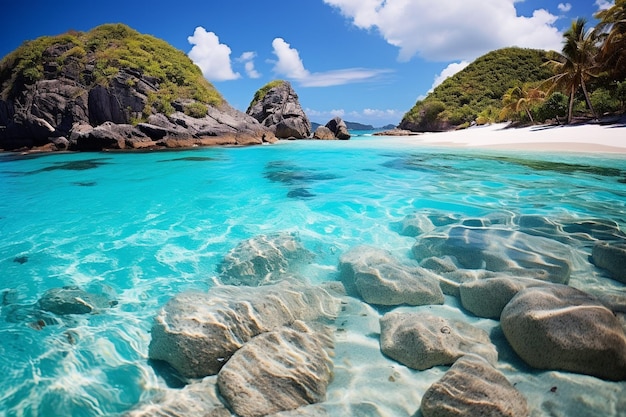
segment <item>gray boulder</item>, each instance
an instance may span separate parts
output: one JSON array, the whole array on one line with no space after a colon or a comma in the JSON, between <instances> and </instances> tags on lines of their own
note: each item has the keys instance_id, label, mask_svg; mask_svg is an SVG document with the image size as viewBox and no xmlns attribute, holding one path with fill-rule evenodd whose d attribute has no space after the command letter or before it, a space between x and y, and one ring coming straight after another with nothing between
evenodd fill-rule
<instances>
[{"instance_id":1,"label":"gray boulder","mask_svg":"<svg viewBox=\"0 0 626 417\"><path fill-rule=\"evenodd\" d=\"M315 131L313 135L313 139L326 140L334 140L336 139L335 135L330 129L325 126L319 126Z\"/></svg>"},{"instance_id":2,"label":"gray boulder","mask_svg":"<svg viewBox=\"0 0 626 417\"><path fill-rule=\"evenodd\" d=\"M368 246L358 246L348 251L340 257L340 278L349 294L360 296L366 303L381 305L396 305L405 304L412 305L443 304L444 297L435 274L423 268L416 266L403 265L388 251Z\"/></svg>"},{"instance_id":3,"label":"gray boulder","mask_svg":"<svg viewBox=\"0 0 626 417\"><path fill-rule=\"evenodd\" d=\"M282 280L286 274L297 271L300 267L309 263L313 258L313 253L307 250L302 244L296 233L282 232L268 235L260 235L244 241L228 252L218 267L219 279L221 283L231 285L243 285L256 286Z\"/></svg>"},{"instance_id":4,"label":"gray boulder","mask_svg":"<svg viewBox=\"0 0 626 417\"><path fill-rule=\"evenodd\" d=\"M66 286L64 287L51 289L45 292L38 302L39 307L43 310L51 312L58 315L77 314L86 314L91 313L98 309L108 308L117 305L117 302L103 295L90 293L75 286Z\"/></svg>"},{"instance_id":5,"label":"gray boulder","mask_svg":"<svg viewBox=\"0 0 626 417\"><path fill-rule=\"evenodd\" d=\"M335 117L328 122L325 126L327 128L331 131L336 139L343 140L348 140L351 136L348 130L346 123L339 117Z\"/></svg>"},{"instance_id":6,"label":"gray boulder","mask_svg":"<svg viewBox=\"0 0 626 417\"><path fill-rule=\"evenodd\" d=\"M265 86L258 91L246 112L264 126L268 127L275 135L279 139L303 139L311 137L311 124L299 102L298 96L288 81L275 81Z\"/></svg>"},{"instance_id":7,"label":"gray boulder","mask_svg":"<svg viewBox=\"0 0 626 417\"><path fill-rule=\"evenodd\" d=\"M454 417L477 416L502 417L525 417L529 415L527 400L506 378L506 377L483 359L474 355L468 355L457 360L441 379L429 387L422 399L421 406L421 412L424 417Z\"/></svg>"},{"instance_id":8,"label":"gray boulder","mask_svg":"<svg viewBox=\"0 0 626 417\"><path fill-rule=\"evenodd\" d=\"M224 286L214 287L207 293L184 293L174 296L159 312L152 327L149 354L150 359L166 361L183 376L196 378L216 374L226 362L238 349L255 336L290 324L297 320L310 322L335 319L339 306L339 300L320 287L313 287L284 281L277 284L258 287Z\"/></svg>"},{"instance_id":9,"label":"gray boulder","mask_svg":"<svg viewBox=\"0 0 626 417\"><path fill-rule=\"evenodd\" d=\"M445 319L437 316L421 313L407 313L391 312L384 315L380 320L381 330L381 349L384 354L413 369L424 370L435 366L452 364L459 358L467 354L472 353L480 356L495 366L498 356L495 346L490 341L489 335L484 331L462 321Z\"/></svg>"},{"instance_id":10,"label":"gray boulder","mask_svg":"<svg viewBox=\"0 0 626 417\"><path fill-rule=\"evenodd\" d=\"M518 355L529 365L535 368L569 371L611 380L626 380L626 335L617 317L597 299L579 290L564 285L551 285L547 287L535 287L522 290L506 305L501 314L501 326L507 340Z\"/></svg>"},{"instance_id":11,"label":"gray boulder","mask_svg":"<svg viewBox=\"0 0 626 417\"><path fill-rule=\"evenodd\" d=\"M460 284L459 289L459 294L463 307L475 315L479 317L499 319L502 311L508 302L520 291L526 288L544 286L551 284L544 281L527 278L511 276L498 276L496 277L470 281Z\"/></svg>"},{"instance_id":12,"label":"gray boulder","mask_svg":"<svg viewBox=\"0 0 626 417\"><path fill-rule=\"evenodd\" d=\"M614 279L623 283L626 283L626 243L615 243L599 242L594 245L592 252L592 259L595 265L608 271L609 275Z\"/></svg>"},{"instance_id":13,"label":"gray boulder","mask_svg":"<svg viewBox=\"0 0 626 417\"><path fill-rule=\"evenodd\" d=\"M332 378L333 364L320 339L302 324L296 324L297 329L285 327L254 337L235 353L218 374L217 381L220 393L237 415L244 417L259 417L320 402L325 399L326 390Z\"/></svg>"},{"instance_id":14,"label":"gray boulder","mask_svg":"<svg viewBox=\"0 0 626 417\"><path fill-rule=\"evenodd\" d=\"M512 275L526 276L557 283L567 283L569 279L576 257L570 247L554 240L507 229L458 226L452 226L446 234L431 234L420 237L412 249L414 257L419 261L431 257L439 257L448 256L454 259L459 268L474 269L482 269L494 272L506 272Z\"/></svg>"}]
</instances>

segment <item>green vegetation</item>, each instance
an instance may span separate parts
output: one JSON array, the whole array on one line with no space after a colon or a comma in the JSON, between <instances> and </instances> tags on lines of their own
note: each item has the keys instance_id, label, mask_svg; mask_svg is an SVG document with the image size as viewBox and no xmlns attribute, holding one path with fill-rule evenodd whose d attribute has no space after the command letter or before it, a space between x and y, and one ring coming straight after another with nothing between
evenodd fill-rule
<instances>
[{"instance_id":1,"label":"green vegetation","mask_svg":"<svg viewBox=\"0 0 626 417\"><path fill-rule=\"evenodd\" d=\"M481 124L506 120L531 123L566 119L569 123L577 116L596 118L602 114L622 113L626 111L626 0L616 0L613 6L595 15L601 21L593 30L587 30L585 19L576 19L563 35L563 47L560 52L513 48L507 48L491 52L479 58L463 70L447 79L404 115L401 126L415 130L436 130L440 128L465 127L473 123Z\"/></svg>"},{"instance_id":2,"label":"green vegetation","mask_svg":"<svg viewBox=\"0 0 626 417\"><path fill-rule=\"evenodd\" d=\"M268 92L273 88L274 88L286 82L283 80L273 80L262 87L256 92L249 106L250 107L251 107L263 99Z\"/></svg>"},{"instance_id":3,"label":"green vegetation","mask_svg":"<svg viewBox=\"0 0 626 417\"><path fill-rule=\"evenodd\" d=\"M404 120L420 125L426 125L436 121L440 123L457 126L474 122L481 115L483 119L492 118L499 113L502 106L502 99L504 95L510 88L527 83L535 83L546 79L553 74L542 65L548 60L547 52L538 50L517 48L506 48L491 52L479 58L455 75L447 79L437 87L423 100L418 101L414 107L404 116Z\"/></svg>"},{"instance_id":4,"label":"green vegetation","mask_svg":"<svg viewBox=\"0 0 626 417\"><path fill-rule=\"evenodd\" d=\"M200 69L181 51L174 48L164 41L149 35L142 34L122 24L107 24L95 28L88 32L70 32L62 35L42 37L25 43L0 61L0 79L1 95L3 99L13 98L20 85L28 85L45 78L50 71L57 71L49 76L50 78L76 68L81 68L76 73L80 74L82 82L88 87L95 85L108 85L121 69L133 70L145 77L152 77L158 85L159 93L149 101L158 111L172 112L171 99L192 99L208 105L217 106L224 100L211 84L204 78ZM63 52L56 60L55 66L50 66L50 48Z\"/></svg>"}]
</instances>

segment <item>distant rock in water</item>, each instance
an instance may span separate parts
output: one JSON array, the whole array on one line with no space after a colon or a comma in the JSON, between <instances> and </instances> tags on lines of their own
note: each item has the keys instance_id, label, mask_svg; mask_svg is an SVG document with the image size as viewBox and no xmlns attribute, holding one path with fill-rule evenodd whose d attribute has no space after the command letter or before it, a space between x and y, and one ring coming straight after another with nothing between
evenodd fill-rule
<instances>
[{"instance_id":1,"label":"distant rock in water","mask_svg":"<svg viewBox=\"0 0 626 417\"><path fill-rule=\"evenodd\" d=\"M273 134L254 119L230 106L203 76L200 70L183 52L152 36L141 34L122 24L111 24L97 27L88 32L73 32L55 36L46 36L25 43L0 61L0 149L7 150L87 150L185 147L221 144L259 144L276 140Z\"/></svg>"},{"instance_id":2,"label":"distant rock in water","mask_svg":"<svg viewBox=\"0 0 626 417\"><path fill-rule=\"evenodd\" d=\"M299 102L298 96L288 81L276 80L267 84L257 91L246 112L264 126L269 128L275 135L279 139L304 139L311 137L311 123L302 108Z\"/></svg>"},{"instance_id":3,"label":"distant rock in water","mask_svg":"<svg viewBox=\"0 0 626 417\"><path fill-rule=\"evenodd\" d=\"M314 139L329 140L337 139L342 140L348 140L351 136L348 130L346 123L339 117L335 117L328 122L325 126L319 126L315 131L313 137Z\"/></svg>"}]
</instances>

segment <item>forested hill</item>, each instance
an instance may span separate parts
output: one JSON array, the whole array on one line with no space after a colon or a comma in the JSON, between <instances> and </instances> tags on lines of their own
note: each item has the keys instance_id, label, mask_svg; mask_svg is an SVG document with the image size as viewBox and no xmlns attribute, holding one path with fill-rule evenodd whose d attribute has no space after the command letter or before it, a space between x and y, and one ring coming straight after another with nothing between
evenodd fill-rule
<instances>
[{"instance_id":1,"label":"forested hill","mask_svg":"<svg viewBox=\"0 0 626 417\"><path fill-rule=\"evenodd\" d=\"M502 108L502 97L512 86L543 81L553 75L549 67L542 65L548 60L549 51L511 47L490 52L478 58L464 69L446 80L432 91L426 98L417 102L414 107L405 114L399 128L417 131L431 131L444 130L470 123L482 117L489 119L498 114Z\"/></svg>"}]
</instances>

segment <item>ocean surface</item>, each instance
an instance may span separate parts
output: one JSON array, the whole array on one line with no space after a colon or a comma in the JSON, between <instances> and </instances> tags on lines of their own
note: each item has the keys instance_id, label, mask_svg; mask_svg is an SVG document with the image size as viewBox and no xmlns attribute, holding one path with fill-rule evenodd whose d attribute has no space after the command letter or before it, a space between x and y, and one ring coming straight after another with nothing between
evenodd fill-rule
<instances>
[{"instance_id":1,"label":"ocean surface","mask_svg":"<svg viewBox=\"0 0 626 417\"><path fill-rule=\"evenodd\" d=\"M148 152L57 153L38 156L0 155L0 416L113 416L127 412L168 386L147 359L151 323L157 311L175 294L186 290L206 291L215 283L216 268L225 254L243 240L262 234L284 231L296 232L306 248L316 255L304 273L312 284L336 280L339 255L363 243L389 250L402 261L409 262L415 238L399 235L396 224L411 213L439 213L460 219L506 219L497 226L515 228L515 219L523 215L539 215L558 225L578 220L610 221L626 231L626 158L614 155L507 151L427 147L406 138L376 137L363 134L346 141L287 141L267 146ZM355 416L412 416L417 412L422 393L448 369L440 366L424 372L411 370L381 355L375 335L381 312L355 302L344 312L348 330L338 337L334 380L328 390L328 402ZM519 365L511 352L502 356L498 367L528 399L532 416L626 416L626 382L608 382L592 377L561 372L535 371ZM47 290L74 285L110 303L89 314L56 315L42 310L37 303ZM575 269L569 285L598 293L624 295L625 287L588 263ZM454 298L447 296L445 305L434 308L448 317L461 317L490 332L499 325L496 321L476 318L462 309ZM583 260L588 259L594 242L592 238L573 247ZM556 240L567 234L560 228ZM409 312L420 308L399 307Z\"/></svg>"}]
</instances>

